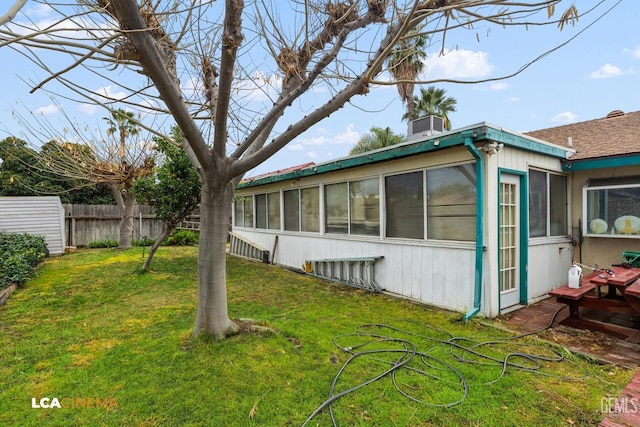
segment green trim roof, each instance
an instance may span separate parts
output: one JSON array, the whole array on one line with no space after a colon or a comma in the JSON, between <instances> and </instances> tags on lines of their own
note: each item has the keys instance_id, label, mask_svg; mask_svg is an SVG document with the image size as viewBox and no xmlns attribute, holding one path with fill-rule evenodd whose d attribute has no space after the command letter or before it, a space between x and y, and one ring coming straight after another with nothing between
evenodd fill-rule
<instances>
[{"instance_id":1,"label":"green trim roof","mask_svg":"<svg viewBox=\"0 0 640 427\"><path fill-rule=\"evenodd\" d=\"M486 141L492 141L523 150L547 155L565 160L572 151L519 133L508 131L486 123L480 123L475 125L452 131L432 135L428 137L356 155L341 158L327 162L306 167L283 173L277 173L252 179L243 180L237 187L238 189L258 186L357 167L406 157L456 146L463 146L466 137L471 137L474 143Z\"/></svg>"},{"instance_id":2,"label":"green trim roof","mask_svg":"<svg viewBox=\"0 0 640 427\"><path fill-rule=\"evenodd\" d=\"M568 172L572 172L589 170L607 168L612 168L628 166L640 166L640 154L633 154L626 156L608 157L572 160L570 159L562 163L562 170Z\"/></svg>"}]
</instances>

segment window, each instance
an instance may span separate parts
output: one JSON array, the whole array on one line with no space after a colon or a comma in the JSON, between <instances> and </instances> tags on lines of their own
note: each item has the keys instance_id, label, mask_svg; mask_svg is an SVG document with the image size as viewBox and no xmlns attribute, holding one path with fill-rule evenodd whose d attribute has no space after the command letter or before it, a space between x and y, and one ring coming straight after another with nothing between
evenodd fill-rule
<instances>
[{"instance_id":1,"label":"window","mask_svg":"<svg viewBox=\"0 0 640 427\"><path fill-rule=\"evenodd\" d=\"M350 201L350 233L356 235L360 235L379 236L380 232L379 207L379 181L377 177L358 181L353 181L349 183Z\"/></svg>"},{"instance_id":2,"label":"window","mask_svg":"<svg viewBox=\"0 0 640 427\"><path fill-rule=\"evenodd\" d=\"M256 228L263 229L280 229L280 204L279 193L260 194L255 195L256 223Z\"/></svg>"},{"instance_id":3,"label":"window","mask_svg":"<svg viewBox=\"0 0 640 427\"><path fill-rule=\"evenodd\" d=\"M266 194L255 195L256 217L256 228L263 229L267 229L267 207Z\"/></svg>"},{"instance_id":4,"label":"window","mask_svg":"<svg viewBox=\"0 0 640 427\"><path fill-rule=\"evenodd\" d=\"M347 202L348 198L348 183L338 183L324 186L325 198L325 233L331 233L348 234L348 206Z\"/></svg>"},{"instance_id":5,"label":"window","mask_svg":"<svg viewBox=\"0 0 640 427\"><path fill-rule=\"evenodd\" d=\"M585 234L595 236L612 235L630 237L640 237L640 176L623 179L619 178L615 179L592 180L585 188L584 206L586 219L585 228Z\"/></svg>"},{"instance_id":6,"label":"window","mask_svg":"<svg viewBox=\"0 0 640 427\"><path fill-rule=\"evenodd\" d=\"M422 170L417 172L390 176L385 177L386 226L386 236L403 238L424 239L424 179Z\"/></svg>"},{"instance_id":7,"label":"window","mask_svg":"<svg viewBox=\"0 0 640 427\"><path fill-rule=\"evenodd\" d=\"M284 229L288 231L300 231L299 204L299 189L284 191Z\"/></svg>"},{"instance_id":8,"label":"window","mask_svg":"<svg viewBox=\"0 0 640 427\"><path fill-rule=\"evenodd\" d=\"M281 226L280 225L280 194L277 192L267 194L267 212L268 228L274 230L279 230Z\"/></svg>"},{"instance_id":9,"label":"window","mask_svg":"<svg viewBox=\"0 0 640 427\"><path fill-rule=\"evenodd\" d=\"M377 177L367 179L327 185L324 187L325 201L325 233L331 233L374 236L380 236L379 181Z\"/></svg>"},{"instance_id":10,"label":"window","mask_svg":"<svg viewBox=\"0 0 640 427\"><path fill-rule=\"evenodd\" d=\"M562 175L553 174L549 174L549 200L550 236L561 236L568 235L567 212L568 201L567 196L567 177Z\"/></svg>"},{"instance_id":11,"label":"window","mask_svg":"<svg viewBox=\"0 0 640 427\"><path fill-rule=\"evenodd\" d=\"M476 233L476 179L475 164L460 165L427 170L426 174L427 186L427 238L438 240L473 241Z\"/></svg>"},{"instance_id":12,"label":"window","mask_svg":"<svg viewBox=\"0 0 640 427\"><path fill-rule=\"evenodd\" d=\"M471 241L475 240L476 224L476 175L474 163L452 166L385 177L386 227L386 236L416 239ZM425 181L426 183L426 207L425 204ZM425 234L425 214L426 216L426 237Z\"/></svg>"},{"instance_id":13,"label":"window","mask_svg":"<svg viewBox=\"0 0 640 427\"><path fill-rule=\"evenodd\" d=\"M567 213L567 180L566 176L533 170L529 170L529 237L563 236L568 234Z\"/></svg>"},{"instance_id":14,"label":"window","mask_svg":"<svg viewBox=\"0 0 640 427\"><path fill-rule=\"evenodd\" d=\"M236 198L234 206L234 210L235 226L242 227L253 227L253 196L244 196Z\"/></svg>"},{"instance_id":15,"label":"window","mask_svg":"<svg viewBox=\"0 0 640 427\"><path fill-rule=\"evenodd\" d=\"M311 187L307 188L284 191L284 226L286 231L302 231L319 232L319 187Z\"/></svg>"},{"instance_id":16,"label":"window","mask_svg":"<svg viewBox=\"0 0 640 427\"><path fill-rule=\"evenodd\" d=\"M320 232L319 223L319 187L311 187L309 188L304 188L300 190L301 196L301 231Z\"/></svg>"}]
</instances>

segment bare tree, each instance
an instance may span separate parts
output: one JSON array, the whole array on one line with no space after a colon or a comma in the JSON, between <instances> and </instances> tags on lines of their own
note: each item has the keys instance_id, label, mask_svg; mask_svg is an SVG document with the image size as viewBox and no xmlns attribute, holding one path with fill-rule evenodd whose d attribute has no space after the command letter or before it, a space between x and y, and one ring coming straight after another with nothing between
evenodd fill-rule
<instances>
[{"instance_id":1,"label":"bare tree","mask_svg":"<svg viewBox=\"0 0 640 427\"><path fill-rule=\"evenodd\" d=\"M88 186L99 185L108 189L117 205L120 217L118 248L123 249L131 248L134 232L134 217L135 199L133 188L136 180L150 175L153 171L155 155L152 141L141 138L133 113L121 109L112 111L111 116L105 119L109 126L104 135L93 135L87 141L86 134L76 134L77 128L64 136L73 140L79 140L84 142L71 142L67 139L53 139L43 144L35 162L24 166L29 168L31 174L36 176L55 177L68 183L74 183L76 190Z\"/></svg>"},{"instance_id":2,"label":"bare tree","mask_svg":"<svg viewBox=\"0 0 640 427\"><path fill-rule=\"evenodd\" d=\"M90 178L98 178L98 182L106 184L116 201L121 217L121 222L119 228L119 241L118 248L123 249L131 248L134 231L134 217L135 199L133 188L136 179L145 177L151 174L153 166L153 157L150 146L146 141L141 144L126 144L131 139L138 135L139 130L133 113L119 108L111 113L111 117L105 118L109 124L107 135L112 138L117 135L116 141L117 151L110 146L106 158L101 159L101 163L92 169Z\"/></svg>"},{"instance_id":3,"label":"bare tree","mask_svg":"<svg viewBox=\"0 0 640 427\"><path fill-rule=\"evenodd\" d=\"M312 0L281 1L257 0L246 6L244 0L206 1L95 0L61 1L51 6L60 16L60 23L41 27L29 21L15 21L0 30L0 46L9 44L24 53L48 74L39 82L33 82L33 90L64 91L66 97L113 107L117 102L172 116L184 136L182 146L199 172L202 186L199 261L199 302L194 332L224 337L237 332L238 326L228 318L226 285L225 246L234 186L245 173L260 164L298 136L344 106L355 97L367 94L373 84L403 84L390 79L384 65L397 44L416 35L410 32L418 27L422 36L442 38L454 31L466 31L477 24L498 26L565 24L579 17L571 5L558 21L551 19L559 0L526 1L472 0L355 0L333 1ZM84 70L102 78L103 84L115 85L127 95L118 99L93 91L73 77ZM327 97L304 114L299 106L321 86ZM49 61L54 52L68 61L62 64Z\"/></svg>"}]
</instances>

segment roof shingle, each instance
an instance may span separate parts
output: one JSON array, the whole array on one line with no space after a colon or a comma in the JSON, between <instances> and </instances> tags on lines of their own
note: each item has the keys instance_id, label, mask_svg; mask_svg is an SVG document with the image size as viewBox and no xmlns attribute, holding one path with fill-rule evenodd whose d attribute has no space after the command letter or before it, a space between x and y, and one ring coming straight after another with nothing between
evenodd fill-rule
<instances>
[{"instance_id":1,"label":"roof shingle","mask_svg":"<svg viewBox=\"0 0 640 427\"><path fill-rule=\"evenodd\" d=\"M529 132L524 134L564 147L569 147L569 137L572 141L572 147L577 153L571 156L570 160L578 160L635 154L640 154L640 111L625 114L619 111L615 111L602 118Z\"/></svg>"}]
</instances>

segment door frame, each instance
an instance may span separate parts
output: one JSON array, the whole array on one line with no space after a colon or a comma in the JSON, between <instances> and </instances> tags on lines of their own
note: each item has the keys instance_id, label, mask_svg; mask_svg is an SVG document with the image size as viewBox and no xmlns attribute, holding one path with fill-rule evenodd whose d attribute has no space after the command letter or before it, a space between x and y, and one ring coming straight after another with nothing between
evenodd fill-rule
<instances>
[{"instance_id":1,"label":"door frame","mask_svg":"<svg viewBox=\"0 0 640 427\"><path fill-rule=\"evenodd\" d=\"M519 223L519 261L518 265L519 271L519 303L527 305L528 301L528 233L529 226L528 219L528 176L527 172L498 167L497 206L498 215L497 222L497 229L500 230L501 219L501 211L500 206L501 202L500 195L502 180L502 175L509 175L518 179L519 187L519 213L518 217ZM498 309L498 313L502 312L501 287L501 274L498 273L497 277ZM497 263L497 271L500 272L501 260L501 236L498 232Z\"/></svg>"}]
</instances>

